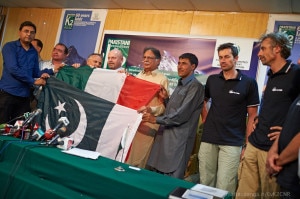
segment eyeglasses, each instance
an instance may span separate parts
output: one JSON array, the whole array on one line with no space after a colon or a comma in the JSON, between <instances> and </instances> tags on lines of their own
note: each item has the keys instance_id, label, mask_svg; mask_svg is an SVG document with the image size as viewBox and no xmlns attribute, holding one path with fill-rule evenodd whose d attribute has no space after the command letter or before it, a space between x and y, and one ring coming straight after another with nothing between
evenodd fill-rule
<instances>
[{"instance_id":1,"label":"eyeglasses","mask_svg":"<svg viewBox=\"0 0 300 199\"><path fill-rule=\"evenodd\" d=\"M24 32L26 34L34 35L36 32L34 31L26 30L21 31Z\"/></svg>"},{"instance_id":2,"label":"eyeglasses","mask_svg":"<svg viewBox=\"0 0 300 199\"><path fill-rule=\"evenodd\" d=\"M147 60L151 60L156 59L156 57L152 57L146 56L148 57L144 56L143 59L144 60L149 59Z\"/></svg>"}]
</instances>

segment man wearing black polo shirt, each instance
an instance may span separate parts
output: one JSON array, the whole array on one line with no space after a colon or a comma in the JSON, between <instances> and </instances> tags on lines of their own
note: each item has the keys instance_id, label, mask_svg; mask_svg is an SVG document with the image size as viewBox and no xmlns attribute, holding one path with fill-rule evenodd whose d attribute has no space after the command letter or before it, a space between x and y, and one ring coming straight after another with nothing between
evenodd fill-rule
<instances>
[{"instance_id":1,"label":"man wearing black polo shirt","mask_svg":"<svg viewBox=\"0 0 300 199\"><path fill-rule=\"evenodd\" d=\"M265 167L267 158L267 154L274 141L278 136L280 132L274 132L277 128L282 126L285 120L289 107L295 99L299 93L298 88L294 83L296 74L299 67L287 59L291 54L291 43L285 34L281 33L270 33L260 37L260 50L258 54L259 58L263 64L269 66L268 79L264 92L262 100L262 104L258 118L258 122L255 129L248 138L248 143L243 157L240 166L238 187L236 195L236 198L243 198L247 197L252 198L256 197L265 198L275 198L279 196L279 189L275 178L270 178Z\"/></svg>"},{"instance_id":2,"label":"man wearing black polo shirt","mask_svg":"<svg viewBox=\"0 0 300 199\"><path fill-rule=\"evenodd\" d=\"M289 110L281 132L279 138L275 140L274 144L273 144L268 153L267 164L267 170L270 176L277 174L277 182L280 186L280 196L284 197L295 198L300 198L300 187L298 174L298 156L300 144L300 94L296 99L291 106ZM300 76L297 77L300 79Z\"/></svg>"},{"instance_id":3,"label":"man wearing black polo shirt","mask_svg":"<svg viewBox=\"0 0 300 199\"><path fill-rule=\"evenodd\" d=\"M206 105L202 114L205 121L198 157L199 161L200 183L206 185L226 190L232 193L236 192L237 180L237 174L242 146L245 140L253 129L253 124L254 118L257 114L257 108L259 104L258 86L255 80L244 75L240 70L236 69L236 64L238 60L238 48L232 43L226 43L218 46L218 52L219 60L222 71L220 74L212 75L208 77L205 87L205 101L212 100L211 106L206 117L205 111ZM248 114L248 123L246 121Z\"/></svg>"}]
</instances>

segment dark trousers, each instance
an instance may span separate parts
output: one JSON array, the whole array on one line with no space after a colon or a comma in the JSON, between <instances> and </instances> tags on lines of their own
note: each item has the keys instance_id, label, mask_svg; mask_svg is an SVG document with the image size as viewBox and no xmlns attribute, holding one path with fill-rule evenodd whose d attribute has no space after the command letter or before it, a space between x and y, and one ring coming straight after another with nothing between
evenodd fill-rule
<instances>
[{"instance_id":1,"label":"dark trousers","mask_svg":"<svg viewBox=\"0 0 300 199\"><path fill-rule=\"evenodd\" d=\"M0 90L0 124L7 123L14 124L15 122L15 118L16 118L22 115L27 112L30 112L30 101L29 97L20 97L12 95L2 90Z\"/></svg>"}]
</instances>

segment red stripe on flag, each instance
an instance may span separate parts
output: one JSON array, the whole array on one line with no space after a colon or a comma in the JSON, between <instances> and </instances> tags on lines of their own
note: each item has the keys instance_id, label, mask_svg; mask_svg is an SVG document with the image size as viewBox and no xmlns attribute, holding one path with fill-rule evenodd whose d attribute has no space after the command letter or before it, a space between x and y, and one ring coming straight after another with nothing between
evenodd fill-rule
<instances>
[{"instance_id":1,"label":"red stripe on flag","mask_svg":"<svg viewBox=\"0 0 300 199\"><path fill-rule=\"evenodd\" d=\"M143 106L148 104L159 90L160 90L160 85L134 77L135 76L127 76L127 77L118 97L117 104L125 106L136 110Z\"/></svg>"}]
</instances>

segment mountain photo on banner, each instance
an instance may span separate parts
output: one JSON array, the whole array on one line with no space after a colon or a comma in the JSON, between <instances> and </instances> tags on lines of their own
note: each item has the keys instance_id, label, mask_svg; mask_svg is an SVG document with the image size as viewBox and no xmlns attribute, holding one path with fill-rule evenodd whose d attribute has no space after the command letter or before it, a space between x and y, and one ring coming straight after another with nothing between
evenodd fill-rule
<instances>
[{"instance_id":1,"label":"mountain photo on banner","mask_svg":"<svg viewBox=\"0 0 300 199\"><path fill-rule=\"evenodd\" d=\"M82 66L78 68L74 68L70 66L64 66L59 72L56 77L61 80L67 83L93 95L117 104L125 106L136 110L141 107L148 104L160 89L160 85L131 76L126 75L125 73L121 73L116 70L103 69L99 68L95 69L92 69L88 66Z\"/></svg>"},{"instance_id":2,"label":"mountain photo on banner","mask_svg":"<svg viewBox=\"0 0 300 199\"><path fill-rule=\"evenodd\" d=\"M136 110L116 104L114 103L87 93L51 76L47 81L47 84L43 88L38 100L38 107L43 110L42 114L38 117L38 122L44 131L51 128L53 129L57 124L60 117L67 117L70 122L68 126L66 127L68 135L74 139L74 146L78 148L99 152L101 156L113 159L117 157L126 157L130 144L141 121L141 114L138 114ZM122 152L122 156L118 156L118 150L125 130L126 132L126 142ZM124 161L119 158L118 161Z\"/></svg>"},{"instance_id":3,"label":"mountain photo on banner","mask_svg":"<svg viewBox=\"0 0 300 199\"><path fill-rule=\"evenodd\" d=\"M69 52L65 61L66 65L71 65L75 63L79 63L81 65L85 65L87 58L91 52L97 52L99 48L102 33L104 26L107 13L107 9L63 9L62 12L59 27L56 38L56 43L60 42L64 44L69 48Z\"/></svg>"}]
</instances>

